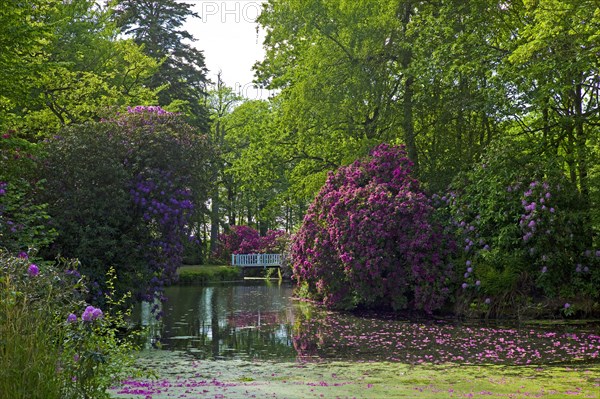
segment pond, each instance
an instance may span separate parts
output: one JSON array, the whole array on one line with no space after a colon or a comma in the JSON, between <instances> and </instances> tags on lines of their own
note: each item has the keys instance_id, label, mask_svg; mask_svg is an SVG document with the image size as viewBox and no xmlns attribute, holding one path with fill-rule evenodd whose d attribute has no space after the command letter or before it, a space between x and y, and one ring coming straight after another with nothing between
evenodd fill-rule
<instances>
[{"instance_id":1,"label":"pond","mask_svg":"<svg viewBox=\"0 0 600 399\"><path fill-rule=\"evenodd\" d=\"M165 294L168 300L163 306L163 316L155 330L155 337L151 337L153 345L168 350L184 351L199 359L210 359L217 360L228 359L295 360L296 352L293 347L293 327L298 308L296 302L292 300L292 289L290 285L267 282L263 280L248 280L242 283L233 283L204 286L173 286L167 288ZM144 318L148 321L149 311Z\"/></svg>"},{"instance_id":2,"label":"pond","mask_svg":"<svg viewBox=\"0 0 600 399\"><path fill-rule=\"evenodd\" d=\"M373 314L358 316L350 313L330 312L305 302L294 300L291 285L262 280L207 286L173 286L165 291L169 299L163 307L163 317L153 328L150 344L163 350L178 351L200 360L265 360L278 362L301 361L385 361L412 364L442 364L446 363L511 365L584 364L600 363L600 325L596 323L527 323L516 325L492 323L471 324L434 320L412 321L399 320L389 315ZM143 324L149 324L152 319L147 308L142 311Z\"/></svg>"}]
</instances>

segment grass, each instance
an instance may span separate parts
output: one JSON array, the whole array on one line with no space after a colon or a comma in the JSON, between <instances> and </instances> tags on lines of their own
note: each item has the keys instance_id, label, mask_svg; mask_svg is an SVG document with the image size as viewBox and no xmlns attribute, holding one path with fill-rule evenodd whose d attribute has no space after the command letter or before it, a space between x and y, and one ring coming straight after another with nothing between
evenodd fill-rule
<instances>
[{"instance_id":1,"label":"grass","mask_svg":"<svg viewBox=\"0 0 600 399\"><path fill-rule=\"evenodd\" d=\"M60 353L58 343L62 341L61 331L53 328L56 324L53 313L48 307L42 308L17 290L8 276L0 277L0 398L29 399L51 399L61 397L62 381L56 374ZM52 297L42 297L42 305L50 306Z\"/></svg>"},{"instance_id":2,"label":"grass","mask_svg":"<svg viewBox=\"0 0 600 399\"><path fill-rule=\"evenodd\" d=\"M236 281L241 279L241 270L232 266L224 265L188 265L178 268L179 282L181 284L201 284L209 282Z\"/></svg>"}]
</instances>

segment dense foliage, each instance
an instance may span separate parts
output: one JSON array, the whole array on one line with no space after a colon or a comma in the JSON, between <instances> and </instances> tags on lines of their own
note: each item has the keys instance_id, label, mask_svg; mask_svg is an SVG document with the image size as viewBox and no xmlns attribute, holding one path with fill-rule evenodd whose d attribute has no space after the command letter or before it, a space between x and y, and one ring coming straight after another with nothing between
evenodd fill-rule
<instances>
[{"instance_id":1,"label":"dense foliage","mask_svg":"<svg viewBox=\"0 0 600 399\"><path fill-rule=\"evenodd\" d=\"M421 190L417 181L411 177L411 164L403 148L380 145L372 151L370 156L332 173L310 207L298 232L293 239L292 256L294 279L306 290L305 294L314 299L321 300L330 308L354 308L358 306L419 310L430 313L441 307L449 296L452 282L452 266L446 262L451 249L451 241L432 220L433 209L428 198Z\"/></svg>"},{"instance_id":2,"label":"dense foliage","mask_svg":"<svg viewBox=\"0 0 600 399\"><path fill-rule=\"evenodd\" d=\"M177 115L169 113L158 107L135 107L114 119L72 127L62 131L61 135L48 143L43 172L47 179L47 188L44 199L49 205L48 210L59 235L50 253L77 258L82 262L82 271L92 279L101 283L108 267L114 265L120 275L119 284L123 290L132 289L148 300L165 285L173 281L183 253L183 242L190 237L194 212L200 210L206 198L207 170L210 154L204 137L198 134Z\"/></svg>"},{"instance_id":3,"label":"dense foliage","mask_svg":"<svg viewBox=\"0 0 600 399\"><path fill-rule=\"evenodd\" d=\"M30 140L53 136L62 126L99 118L109 108L141 103L155 102L157 89L147 87L147 79L154 74L159 62L142 54L141 47L130 41L118 36L118 31L109 20L110 10L104 3L92 0L59 1L53 0L27 0L22 2L6 2L0 11L0 42L5 43L0 59L0 128L18 129L21 136L27 136Z\"/></svg>"},{"instance_id":4,"label":"dense foliage","mask_svg":"<svg viewBox=\"0 0 600 399\"><path fill-rule=\"evenodd\" d=\"M436 198L437 206L448 211L448 227L459 239L463 248L457 272L461 275L460 304L468 305L461 312L475 311L499 315L517 312L525 312L536 303L542 303L547 309L536 309L532 314L541 313L554 314L562 308L563 312L572 313L578 310L591 313L599 298L597 288L600 283L600 252L592 251L592 238L581 195L561 170L558 157L550 157L523 143L505 141L491 147L478 165L456 179L449 194Z\"/></svg>"},{"instance_id":5,"label":"dense foliage","mask_svg":"<svg viewBox=\"0 0 600 399\"><path fill-rule=\"evenodd\" d=\"M174 278L184 246L195 259L201 259L201 237L225 260L234 252L281 252L279 234L268 229L297 230L310 200L320 190L293 244L294 270L306 293L334 307L376 306L434 311L453 289L451 272L444 260L457 236L460 251L454 278L459 312L498 315L531 310L539 314L594 312L599 309L600 263L598 236L600 229L600 39L600 16L596 0L495 1L491 0L420 2L409 0L268 0L258 21L266 31L264 60L256 64L257 81L275 92L269 100L245 101L219 79L214 90L208 93L203 53L190 44L194 37L182 28L188 18L197 17L192 5L172 0L63 1L25 0L0 6L0 177L0 247L14 254L41 247L45 256L79 257L84 272L99 285L90 285L92 297L104 302L106 272L111 265L117 267L119 290L135 289L147 300ZM158 103L183 113L178 116L153 107L137 107L115 117L114 112L130 104ZM352 164L382 142L406 145L406 154L395 147L377 147L370 157ZM422 188L438 193L435 216ZM181 117L209 134L206 142ZM448 224L441 234L437 222Z\"/></svg>"},{"instance_id":6,"label":"dense foliage","mask_svg":"<svg viewBox=\"0 0 600 399\"><path fill-rule=\"evenodd\" d=\"M268 117L269 123L256 124L248 141L261 140L249 151L242 151L236 163L252 165L263 176L283 174L289 181L279 198L314 196L325 180L327 171L350 163L381 142L405 144L415 172L428 191L442 193L458 172L472 166L494 139L519 135L566 160L561 166L582 195L582 203L598 226L600 219L598 180L600 98L598 40L600 21L597 2L590 0L499 1L487 0L425 2L408 0L333 0L327 1L269 0L258 20L266 32L264 60L256 64L257 80L278 93L270 102L276 114Z\"/></svg>"},{"instance_id":7,"label":"dense foliage","mask_svg":"<svg viewBox=\"0 0 600 399\"><path fill-rule=\"evenodd\" d=\"M43 187L43 182L36 178L38 146L31 144L25 140L13 137L14 131L0 136L0 249L8 250L15 254L33 248L39 248L52 242L56 233L49 225L45 204L39 204L36 198Z\"/></svg>"}]
</instances>

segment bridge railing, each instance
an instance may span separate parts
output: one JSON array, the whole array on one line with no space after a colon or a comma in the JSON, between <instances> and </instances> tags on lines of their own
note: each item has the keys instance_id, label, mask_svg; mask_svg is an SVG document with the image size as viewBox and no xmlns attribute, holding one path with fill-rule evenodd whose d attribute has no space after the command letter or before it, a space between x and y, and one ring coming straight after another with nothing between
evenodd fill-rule
<instances>
[{"instance_id":1,"label":"bridge railing","mask_svg":"<svg viewBox=\"0 0 600 399\"><path fill-rule=\"evenodd\" d=\"M241 267L277 267L281 266L282 254L232 254L231 265Z\"/></svg>"}]
</instances>

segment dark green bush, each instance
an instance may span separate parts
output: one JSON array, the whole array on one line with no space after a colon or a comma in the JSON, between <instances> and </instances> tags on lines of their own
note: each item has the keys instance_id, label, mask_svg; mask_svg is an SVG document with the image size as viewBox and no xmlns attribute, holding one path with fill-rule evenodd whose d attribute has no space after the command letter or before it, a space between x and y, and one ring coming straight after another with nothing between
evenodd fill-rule
<instances>
[{"instance_id":1,"label":"dark green bush","mask_svg":"<svg viewBox=\"0 0 600 399\"><path fill-rule=\"evenodd\" d=\"M207 141L177 115L168 113L158 107L135 107L111 120L69 127L62 131L60 136L49 142L42 172L47 179L47 189L42 200L48 203L48 211L59 234L58 238L49 251L50 256L60 255L79 259L82 264L82 272L99 285L91 291L94 297L101 301L107 267L114 266L119 273L118 292L134 291L141 299L151 301L153 296L160 296L163 287L176 279L176 269L181 265L184 245L190 238L195 212L200 212L207 197L207 172L210 153Z\"/></svg>"}]
</instances>

